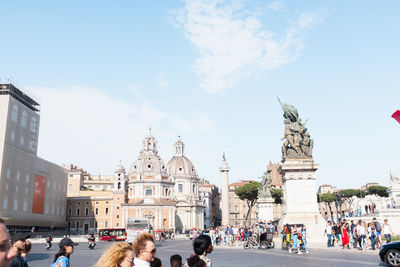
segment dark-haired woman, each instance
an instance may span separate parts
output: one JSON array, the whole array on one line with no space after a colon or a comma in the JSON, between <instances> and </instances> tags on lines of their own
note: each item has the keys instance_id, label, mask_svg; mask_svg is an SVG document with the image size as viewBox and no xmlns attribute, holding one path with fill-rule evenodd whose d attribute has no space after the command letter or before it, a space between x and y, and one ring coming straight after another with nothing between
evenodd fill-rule
<instances>
[{"instance_id":1,"label":"dark-haired woman","mask_svg":"<svg viewBox=\"0 0 400 267\"><path fill-rule=\"evenodd\" d=\"M58 245L60 250L56 253L53 264L49 267L69 267L69 259L74 250L74 246L78 245L78 243L74 243L71 239L67 238L63 238Z\"/></svg>"},{"instance_id":2,"label":"dark-haired woman","mask_svg":"<svg viewBox=\"0 0 400 267\"><path fill-rule=\"evenodd\" d=\"M212 265L211 260L206 257L206 255L211 253L213 251L213 247L212 242L210 236L206 235L201 235L197 237L194 239L193 244L194 251L199 257L202 260L207 264L207 267L211 267Z\"/></svg>"},{"instance_id":3,"label":"dark-haired woman","mask_svg":"<svg viewBox=\"0 0 400 267\"><path fill-rule=\"evenodd\" d=\"M190 267L207 267L207 265L198 255L192 254L187 260L187 266Z\"/></svg>"}]
</instances>

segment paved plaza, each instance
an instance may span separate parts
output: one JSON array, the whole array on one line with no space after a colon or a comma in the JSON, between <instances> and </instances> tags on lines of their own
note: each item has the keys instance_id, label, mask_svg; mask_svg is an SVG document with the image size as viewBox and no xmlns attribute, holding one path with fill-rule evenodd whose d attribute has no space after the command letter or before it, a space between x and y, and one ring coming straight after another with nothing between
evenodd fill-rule
<instances>
[{"instance_id":1,"label":"paved plaza","mask_svg":"<svg viewBox=\"0 0 400 267\"><path fill-rule=\"evenodd\" d=\"M224 248L216 247L214 252L208 256L212 261L213 267L244 266L310 266L388 266L379 260L378 251L374 252L370 251L363 252L359 251L348 251L320 249L310 250L310 253L301 255L291 254L279 248L268 250L246 250L239 248ZM106 248L112 243L104 242L99 242L93 251L88 249L86 243L82 243L76 247L74 253L71 258L71 267L84 267L93 266ZM161 245L157 245L157 255L162 261L164 267L169 266L169 257L174 254L179 254L185 259L193 252L191 248L193 244L188 240L170 240ZM50 251L46 251L43 244L34 244L32 252L29 256L29 267L43 267L50 266L57 247L53 246Z\"/></svg>"}]
</instances>

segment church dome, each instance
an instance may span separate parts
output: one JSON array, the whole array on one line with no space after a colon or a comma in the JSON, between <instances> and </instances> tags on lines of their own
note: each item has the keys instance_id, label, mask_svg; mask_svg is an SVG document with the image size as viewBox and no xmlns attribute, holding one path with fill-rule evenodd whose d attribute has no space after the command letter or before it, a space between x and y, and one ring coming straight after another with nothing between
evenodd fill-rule
<instances>
[{"instance_id":1,"label":"church dome","mask_svg":"<svg viewBox=\"0 0 400 267\"><path fill-rule=\"evenodd\" d=\"M157 142L150 132L148 136L143 140L143 148L140 153L139 157L133 162L130 168L128 175L129 179L133 180L150 179L166 179L168 176L167 172L167 168L164 162L158 154L157 147Z\"/></svg>"},{"instance_id":2,"label":"church dome","mask_svg":"<svg viewBox=\"0 0 400 267\"><path fill-rule=\"evenodd\" d=\"M168 173L170 176L179 177L181 176L186 177L198 178L197 172L192 162L185 156L184 155L184 145L180 138L179 138L177 142L174 144L174 155L167 165Z\"/></svg>"}]
</instances>

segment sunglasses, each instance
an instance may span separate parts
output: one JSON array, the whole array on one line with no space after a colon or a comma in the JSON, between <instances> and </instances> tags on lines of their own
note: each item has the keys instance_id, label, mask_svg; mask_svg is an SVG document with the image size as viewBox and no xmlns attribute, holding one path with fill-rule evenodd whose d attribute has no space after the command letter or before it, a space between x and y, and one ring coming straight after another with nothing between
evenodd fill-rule
<instances>
[{"instance_id":1,"label":"sunglasses","mask_svg":"<svg viewBox=\"0 0 400 267\"><path fill-rule=\"evenodd\" d=\"M157 249L156 251L156 248L155 248L150 251L145 250L143 251L148 252L152 254L156 253Z\"/></svg>"}]
</instances>

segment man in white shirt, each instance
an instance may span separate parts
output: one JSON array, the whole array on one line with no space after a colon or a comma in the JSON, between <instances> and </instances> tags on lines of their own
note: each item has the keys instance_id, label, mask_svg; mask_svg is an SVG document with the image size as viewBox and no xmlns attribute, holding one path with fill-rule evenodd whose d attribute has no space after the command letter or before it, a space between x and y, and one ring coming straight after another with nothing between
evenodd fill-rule
<instances>
[{"instance_id":1,"label":"man in white shirt","mask_svg":"<svg viewBox=\"0 0 400 267\"><path fill-rule=\"evenodd\" d=\"M154 260L156 254L156 250L153 236L149 233L144 233L139 236L138 236L133 244L133 246L136 257L134 261L135 266L144 267L148 267L150 266L150 262Z\"/></svg>"},{"instance_id":2,"label":"man in white shirt","mask_svg":"<svg viewBox=\"0 0 400 267\"><path fill-rule=\"evenodd\" d=\"M328 223L325 230L325 234L327 235L327 246L330 247L332 246L332 240L331 242L333 235L332 230L332 226L331 221L326 222Z\"/></svg>"},{"instance_id":3,"label":"man in white shirt","mask_svg":"<svg viewBox=\"0 0 400 267\"><path fill-rule=\"evenodd\" d=\"M391 241L391 235L393 235L393 232L389 224L388 225L388 220L386 219L384 219L384 223L382 227L383 228L383 232L384 236L387 241L387 243L390 243Z\"/></svg>"}]
</instances>

